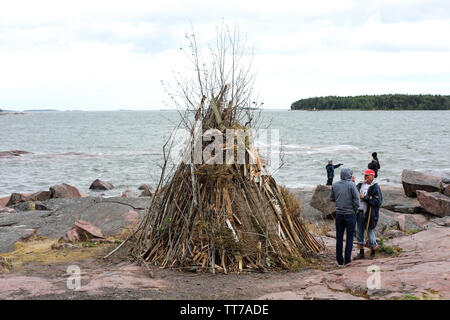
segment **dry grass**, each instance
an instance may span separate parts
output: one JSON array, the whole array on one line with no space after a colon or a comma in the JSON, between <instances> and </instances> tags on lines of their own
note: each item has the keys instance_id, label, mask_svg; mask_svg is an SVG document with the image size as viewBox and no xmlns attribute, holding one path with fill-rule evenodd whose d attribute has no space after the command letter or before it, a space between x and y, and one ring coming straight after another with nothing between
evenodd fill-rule
<instances>
[{"instance_id":1,"label":"dry grass","mask_svg":"<svg viewBox=\"0 0 450 320\"><path fill-rule=\"evenodd\" d=\"M332 230L332 228L329 222L325 221L308 221L310 222L305 222L305 226L308 231L313 234L318 235L325 236L328 232Z\"/></svg>"},{"instance_id":2,"label":"dry grass","mask_svg":"<svg viewBox=\"0 0 450 320\"><path fill-rule=\"evenodd\" d=\"M19 270L28 264L32 263L41 265L62 264L71 262L101 257L112 248L111 243L97 243L90 245L88 245L84 242L75 243L73 248L54 249L51 247L58 243L58 239L48 239L40 237L36 237L27 241L19 241L14 244L14 251L0 255L3 259L3 272L7 272L11 270Z\"/></svg>"}]
</instances>

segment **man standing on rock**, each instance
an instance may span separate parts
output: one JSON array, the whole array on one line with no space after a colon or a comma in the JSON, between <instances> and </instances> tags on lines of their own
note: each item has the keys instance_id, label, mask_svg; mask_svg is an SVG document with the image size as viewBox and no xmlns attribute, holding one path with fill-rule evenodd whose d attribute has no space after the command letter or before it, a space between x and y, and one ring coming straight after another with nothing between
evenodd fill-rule
<instances>
[{"instance_id":1,"label":"man standing on rock","mask_svg":"<svg viewBox=\"0 0 450 320\"><path fill-rule=\"evenodd\" d=\"M336 257L338 265L341 267L351 262L351 257L353 245L353 241L356 222L356 213L359 206L360 199L359 194L354 183L351 181L353 173L351 169L347 168L343 168L341 171L341 180L333 184L331 190L330 200L336 202ZM345 229L346 231L346 238L345 257L343 257L343 238Z\"/></svg>"},{"instance_id":2,"label":"man standing on rock","mask_svg":"<svg viewBox=\"0 0 450 320\"><path fill-rule=\"evenodd\" d=\"M339 167L344 164L340 163L336 165L333 165L333 161L331 160L329 160L328 163L325 168L326 168L327 174L327 181L326 185L332 185L334 176L334 169Z\"/></svg>"},{"instance_id":3,"label":"man standing on rock","mask_svg":"<svg viewBox=\"0 0 450 320\"><path fill-rule=\"evenodd\" d=\"M375 259L375 250L377 246L376 238L374 229L376 227L379 215L379 211L382 201L382 197L381 190L375 178L376 173L373 170L369 169L364 172L364 177L365 181L360 183L356 186L360 194L360 199L361 199L357 215L357 240L360 250L360 252L356 258L357 259L364 259L364 249L365 243L364 238L366 230L368 235L368 245L371 250L370 259Z\"/></svg>"}]
</instances>

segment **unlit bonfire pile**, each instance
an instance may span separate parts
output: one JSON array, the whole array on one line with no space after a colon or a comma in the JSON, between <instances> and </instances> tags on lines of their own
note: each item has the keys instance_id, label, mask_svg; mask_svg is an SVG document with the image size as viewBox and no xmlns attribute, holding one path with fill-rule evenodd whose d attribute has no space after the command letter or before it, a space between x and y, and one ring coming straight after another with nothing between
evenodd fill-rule
<instances>
[{"instance_id":1,"label":"unlit bonfire pile","mask_svg":"<svg viewBox=\"0 0 450 320\"><path fill-rule=\"evenodd\" d=\"M259 155L250 138L245 143L245 163L218 164L213 161L202 161L198 164L181 162L169 176L163 173L161 179L146 215L132 238L131 252L138 260L164 267L216 272L262 271L272 269L294 269L303 263L307 257L319 252L324 247L304 227L299 217L300 209L298 201L283 188L278 185L271 175L265 174ZM240 109L224 98L226 91L226 86L217 97L212 97L209 101L204 97L194 117L190 135L195 136L195 128L217 130L223 138L222 151L224 160L227 150L226 129L240 129L242 133L250 129L237 123ZM233 142L228 141L228 150L237 148L238 144L233 137ZM193 138L185 151L193 157L190 147L195 143ZM209 145L200 140L202 152ZM218 153L212 155L217 159Z\"/></svg>"}]
</instances>

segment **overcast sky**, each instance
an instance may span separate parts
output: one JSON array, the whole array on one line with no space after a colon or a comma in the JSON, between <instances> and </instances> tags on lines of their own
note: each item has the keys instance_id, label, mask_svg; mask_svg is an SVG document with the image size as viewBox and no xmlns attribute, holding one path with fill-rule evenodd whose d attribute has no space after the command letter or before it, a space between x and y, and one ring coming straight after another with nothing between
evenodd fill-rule
<instances>
[{"instance_id":1,"label":"overcast sky","mask_svg":"<svg viewBox=\"0 0 450 320\"><path fill-rule=\"evenodd\" d=\"M313 96L400 93L450 94L450 1L400 0L372 1L353 0L309 1L251 1L247 0L205 1L94 1L38 1L0 0L0 108L23 109L39 108L97 110L136 109L161 109L168 100L160 81L172 82L172 73L178 62L185 58L179 48L185 45L184 34L192 25L204 44L213 39L215 27L223 21L230 25L237 24L254 49L255 89L266 108L288 109L291 103L299 99Z\"/></svg>"}]
</instances>

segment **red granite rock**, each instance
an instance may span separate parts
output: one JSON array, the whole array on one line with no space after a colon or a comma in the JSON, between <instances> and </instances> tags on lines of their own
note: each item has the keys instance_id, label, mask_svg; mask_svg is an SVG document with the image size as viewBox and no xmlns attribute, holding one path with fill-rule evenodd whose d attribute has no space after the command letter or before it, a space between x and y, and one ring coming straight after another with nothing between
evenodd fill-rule
<instances>
[{"instance_id":1,"label":"red granite rock","mask_svg":"<svg viewBox=\"0 0 450 320\"><path fill-rule=\"evenodd\" d=\"M443 191L443 194L449 197L450 197L450 184L446 186Z\"/></svg>"},{"instance_id":2,"label":"red granite rock","mask_svg":"<svg viewBox=\"0 0 450 320\"><path fill-rule=\"evenodd\" d=\"M70 185L63 183L64 184L56 185L50 188L51 198L79 198L82 196L81 195L77 188L74 187Z\"/></svg>"},{"instance_id":3,"label":"red granite rock","mask_svg":"<svg viewBox=\"0 0 450 320\"><path fill-rule=\"evenodd\" d=\"M89 189L94 190L109 190L114 188L114 187L111 183L105 182L99 179L97 179L93 181L89 188Z\"/></svg>"},{"instance_id":4,"label":"red granite rock","mask_svg":"<svg viewBox=\"0 0 450 320\"><path fill-rule=\"evenodd\" d=\"M72 242L77 241L83 241L90 240L94 238L101 239L105 238L104 237L100 229L87 222L83 220L79 220L74 223L74 224L72 228L66 234L66 238L70 241Z\"/></svg>"},{"instance_id":5,"label":"red granite rock","mask_svg":"<svg viewBox=\"0 0 450 320\"><path fill-rule=\"evenodd\" d=\"M143 184L139 186L138 189L139 190L152 190L152 186L148 184Z\"/></svg>"},{"instance_id":6,"label":"red granite rock","mask_svg":"<svg viewBox=\"0 0 450 320\"><path fill-rule=\"evenodd\" d=\"M434 192L441 191L443 186L442 183L442 178L440 177L428 175L421 172L409 170L404 169L402 173L402 183L404 190L405 194L410 197L417 197L416 190L422 190L430 192Z\"/></svg>"},{"instance_id":7,"label":"red granite rock","mask_svg":"<svg viewBox=\"0 0 450 320\"><path fill-rule=\"evenodd\" d=\"M39 191L37 192L32 194L26 197L26 201L42 201L47 200L51 198L51 192L49 191Z\"/></svg>"},{"instance_id":8,"label":"red granite rock","mask_svg":"<svg viewBox=\"0 0 450 320\"><path fill-rule=\"evenodd\" d=\"M141 194L140 193L139 197L152 197L153 195L150 189L145 189L147 190L143 190Z\"/></svg>"},{"instance_id":9,"label":"red granite rock","mask_svg":"<svg viewBox=\"0 0 450 320\"><path fill-rule=\"evenodd\" d=\"M12 206L22 202L26 201L26 196L24 194L18 193L12 193L8 202L6 205L7 206Z\"/></svg>"},{"instance_id":10,"label":"red granite rock","mask_svg":"<svg viewBox=\"0 0 450 320\"><path fill-rule=\"evenodd\" d=\"M438 216L442 217L450 215L450 197L438 192L429 192L417 190L417 196L418 200L424 210L425 209L428 213Z\"/></svg>"},{"instance_id":11,"label":"red granite rock","mask_svg":"<svg viewBox=\"0 0 450 320\"><path fill-rule=\"evenodd\" d=\"M10 157L19 156L23 154L29 154L30 152L19 150L11 150L9 151L1 151L0 154L0 158L3 157Z\"/></svg>"},{"instance_id":12,"label":"red granite rock","mask_svg":"<svg viewBox=\"0 0 450 320\"><path fill-rule=\"evenodd\" d=\"M336 204L330 200L331 186L323 185L318 185L315 190L310 202L310 206L318 210L322 213L324 218L328 218L332 217L335 213L336 209Z\"/></svg>"}]
</instances>

